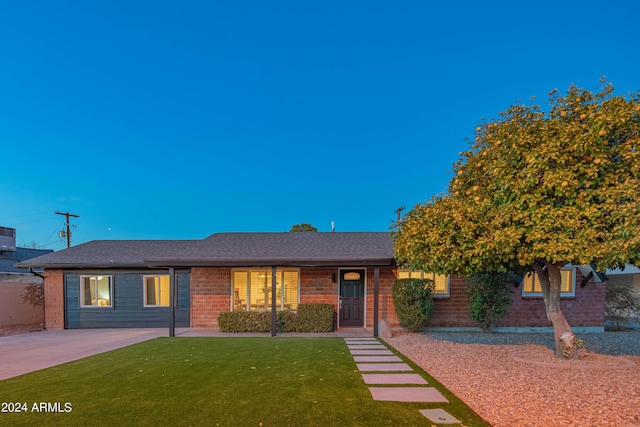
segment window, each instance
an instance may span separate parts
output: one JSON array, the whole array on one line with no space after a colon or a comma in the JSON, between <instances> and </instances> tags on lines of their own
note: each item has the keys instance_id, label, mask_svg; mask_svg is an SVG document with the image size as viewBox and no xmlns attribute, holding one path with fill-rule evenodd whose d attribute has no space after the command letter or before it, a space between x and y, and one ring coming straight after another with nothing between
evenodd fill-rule
<instances>
[{"instance_id":1,"label":"window","mask_svg":"<svg viewBox=\"0 0 640 427\"><path fill-rule=\"evenodd\" d=\"M561 271L562 280L561 285L561 296L575 296L575 284L576 268L563 268ZM523 279L523 296L542 296L542 291L539 279L535 272L528 272Z\"/></svg>"},{"instance_id":2,"label":"window","mask_svg":"<svg viewBox=\"0 0 640 427\"><path fill-rule=\"evenodd\" d=\"M344 280L353 281L361 280L360 279L360 274L356 272L349 272L344 275Z\"/></svg>"},{"instance_id":3,"label":"window","mask_svg":"<svg viewBox=\"0 0 640 427\"><path fill-rule=\"evenodd\" d=\"M431 279L433 283L433 288L432 292L434 297L442 296L440 297L449 296L449 288L450 284L448 275L439 275L432 273L425 272L418 270L398 270L398 278L401 279L406 278L427 279Z\"/></svg>"},{"instance_id":4,"label":"window","mask_svg":"<svg viewBox=\"0 0 640 427\"><path fill-rule=\"evenodd\" d=\"M80 299L82 307L112 307L112 276L80 276Z\"/></svg>"},{"instance_id":5,"label":"window","mask_svg":"<svg viewBox=\"0 0 640 427\"><path fill-rule=\"evenodd\" d=\"M143 276L144 292L144 307L150 307L159 306L168 307L170 304L170 279L168 275L158 275L154 276Z\"/></svg>"},{"instance_id":6,"label":"window","mask_svg":"<svg viewBox=\"0 0 640 427\"><path fill-rule=\"evenodd\" d=\"M257 270L234 270L232 274L232 302L234 310L270 310L272 298L272 270L255 269ZM278 310L297 309L299 294L299 272L295 270L276 270L276 304Z\"/></svg>"}]
</instances>

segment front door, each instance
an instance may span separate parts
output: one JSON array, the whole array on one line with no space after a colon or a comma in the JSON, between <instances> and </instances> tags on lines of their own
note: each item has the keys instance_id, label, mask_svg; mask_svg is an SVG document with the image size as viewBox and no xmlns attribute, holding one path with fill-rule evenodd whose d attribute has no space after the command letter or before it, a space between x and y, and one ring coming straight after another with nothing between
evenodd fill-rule
<instances>
[{"instance_id":1,"label":"front door","mask_svg":"<svg viewBox=\"0 0 640 427\"><path fill-rule=\"evenodd\" d=\"M365 276L365 270L361 269L351 269L349 270L341 270L340 275L340 308L339 327L347 327L364 326L364 304L365 300L364 295L365 284L364 280Z\"/></svg>"}]
</instances>

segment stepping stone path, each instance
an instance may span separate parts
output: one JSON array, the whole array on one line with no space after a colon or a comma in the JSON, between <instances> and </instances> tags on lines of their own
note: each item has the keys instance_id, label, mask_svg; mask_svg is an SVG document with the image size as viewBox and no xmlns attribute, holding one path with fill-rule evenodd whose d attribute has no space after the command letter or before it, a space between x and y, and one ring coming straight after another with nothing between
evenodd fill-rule
<instances>
[{"instance_id":1,"label":"stepping stone path","mask_svg":"<svg viewBox=\"0 0 640 427\"><path fill-rule=\"evenodd\" d=\"M353 357L355 362L402 362L402 360L398 357L394 355L395 356L355 356Z\"/></svg>"},{"instance_id":2,"label":"stepping stone path","mask_svg":"<svg viewBox=\"0 0 640 427\"><path fill-rule=\"evenodd\" d=\"M373 400L386 401L413 402L449 402L435 387L423 387L428 383L422 376L416 373L408 373L414 370L375 338L345 338L348 347L366 384L377 385L398 385L403 387L383 387L377 386L369 387ZM459 424L460 422L442 409L426 409L419 412L434 423L441 424ZM370 372L386 372L384 373L368 373Z\"/></svg>"}]
</instances>

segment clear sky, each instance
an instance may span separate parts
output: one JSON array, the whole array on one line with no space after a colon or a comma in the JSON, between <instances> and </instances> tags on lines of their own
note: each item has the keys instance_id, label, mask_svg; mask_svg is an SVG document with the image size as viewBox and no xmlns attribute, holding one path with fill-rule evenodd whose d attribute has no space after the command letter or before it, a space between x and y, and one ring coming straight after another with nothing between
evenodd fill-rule
<instances>
[{"instance_id":1,"label":"clear sky","mask_svg":"<svg viewBox=\"0 0 640 427\"><path fill-rule=\"evenodd\" d=\"M312 223L321 231L330 231L333 220L337 231L387 231L400 205L410 207L446 190L450 169L483 117L492 118L515 102L528 103L533 95L543 103L550 89L566 90L571 83L596 90L604 74L621 94L640 90L640 2L632 0L583 1L319 1L84 1L0 1L0 225L17 229L17 244L37 244L56 251L66 246L57 236L65 220L53 211L75 212L72 245L96 239L198 239L222 231L288 231L293 223Z\"/></svg>"}]
</instances>

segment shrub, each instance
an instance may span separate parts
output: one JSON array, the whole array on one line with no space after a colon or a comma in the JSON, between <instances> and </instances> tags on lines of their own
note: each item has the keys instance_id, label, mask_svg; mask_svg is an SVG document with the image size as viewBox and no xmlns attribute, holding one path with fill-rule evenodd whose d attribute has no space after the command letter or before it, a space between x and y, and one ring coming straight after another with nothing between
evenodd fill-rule
<instances>
[{"instance_id":1,"label":"shrub","mask_svg":"<svg viewBox=\"0 0 640 427\"><path fill-rule=\"evenodd\" d=\"M478 323L484 332L490 332L498 320L504 316L508 307L511 303L513 276L511 273L496 273L489 272L483 273L470 274L466 278L466 285L465 289L468 300L469 316Z\"/></svg>"},{"instance_id":2,"label":"shrub","mask_svg":"<svg viewBox=\"0 0 640 427\"><path fill-rule=\"evenodd\" d=\"M632 287L627 285L612 283L607 283L606 287L605 302L605 319L609 325L607 329L614 330L623 330L633 326L634 323L640 323L640 294L634 291Z\"/></svg>"},{"instance_id":3,"label":"shrub","mask_svg":"<svg viewBox=\"0 0 640 427\"><path fill-rule=\"evenodd\" d=\"M231 312L221 312L218 316L218 324L221 332L271 332L271 311L233 311Z\"/></svg>"},{"instance_id":4,"label":"shrub","mask_svg":"<svg viewBox=\"0 0 640 427\"><path fill-rule=\"evenodd\" d=\"M332 304L326 304L319 303L315 304L299 304L297 312L296 327L296 332L331 332L333 329L334 307Z\"/></svg>"},{"instance_id":5,"label":"shrub","mask_svg":"<svg viewBox=\"0 0 640 427\"><path fill-rule=\"evenodd\" d=\"M277 328L279 332L295 332L297 328L297 313L294 311L282 311L278 313L278 326Z\"/></svg>"},{"instance_id":6,"label":"shrub","mask_svg":"<svg viewBox=\"0 0 640 427\"><path fill-rule=\"evenodd\" d=\"M279 311L277 314L277 328L278 332L331 332L333 328L334 306L331 304L300 304L297 311ZM221 332L271 332L271 311L233 311L231 312L221 312L218 316L218 324Z\"/></svg>"},{"instance_id":7,"label":"shrub","mask_svg":"<svg viewBox=\"0 0 640 427\"><path fill-rule=\"evenodd\" d=\"M396 279L393 284L392 289L392 295L396 314L400 322L401 326L410 331L414 332L425 326L430 317L433 310L434 304L431 294L432 288L432 281L428 279Z\"/></svg>"}]
</instances>

